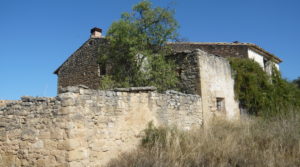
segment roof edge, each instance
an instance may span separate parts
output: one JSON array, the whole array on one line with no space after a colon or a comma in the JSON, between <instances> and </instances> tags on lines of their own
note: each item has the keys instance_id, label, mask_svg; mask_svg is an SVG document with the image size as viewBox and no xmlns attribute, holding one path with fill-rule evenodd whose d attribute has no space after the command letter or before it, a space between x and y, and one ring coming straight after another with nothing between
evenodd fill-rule
<instances>
[{"instance_id":1,"label":"roof edge","mask_svg":"<svg viewBox=\"0 0 300 167\"><path fill-rule=\"evenodd\" d=\"M239 43L231 42L167 42L167 44L172 45L179 44L183 44L200 45L223 45L240 46L248 46L259 52L263 53L263 54L268 56L266 57L273 58L277 63L281 63L282 61L283 60L273 54L269 52L264 49L253 43L247 43L237 42Z\"/></svg>"},{"instance_id":2,"label":"roof edge","mask_svg":"<svg viewBox=\"0 0 300 167\"><path fill-rule=\"evenodd\" d=\"M60 69L72 56L84 46L90 41L93 40L97 39L95 38L90 38L84 42L78 49L75 50L77 51L74 51L61 65L52 73L58 75L58 73Z\"/></svg>"}]
</instances>

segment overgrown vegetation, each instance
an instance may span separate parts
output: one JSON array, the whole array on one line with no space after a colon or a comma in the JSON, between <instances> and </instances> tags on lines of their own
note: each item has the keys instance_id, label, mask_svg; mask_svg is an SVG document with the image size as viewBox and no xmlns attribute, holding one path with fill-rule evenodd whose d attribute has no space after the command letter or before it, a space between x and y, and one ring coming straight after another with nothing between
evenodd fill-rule
<instances>
[{"instance_id":1,"label":"overgrown vegetation","mask_svg":"<svg viewBox=\"0 0 300 167\"><path fill-rule=\"evenodd\" d=\"M298 79L293 80L293 83L297 85L300 90L300 77L296 78Z\"/></svg>"},{"instance_id":2,"label":"overgrown vegetation","mask_svg":"<svg viewBox=\"0 0 300 167\"><path fill-rule=\"evenodd\" d=\"M300 105L300 90L294 84L290 83L282 78L280 73L274 66L271 77L260 67L260 65L253 60L245 59L234 58L230 58L230 63L232 68L235 72L235 97L239 100L241 107L245 108L251 114L269 117L274 115L281 114L286 114L280 111L295 110L299 109Z\"/></svg>"},{"instance_id":3,"label":"overgrown vegetation","mask_svg":"<svg viewBox=\"0 0 300 167\"><path fill-rule=\"evenodd\" d=\"M150 126L146 129L142 144L135 150L129 153L125 153L110 162L108 167L199 167L212 167L219 166L224 167L228 166L241 167L253 166L258 167L269 167L278 166L283 167L300 166L300 117L299 113L290 113L285 116L276 117L271 120L259 119L256 117L247 121L235 122L228 122L224 120L213 120L209 128L203 129L196 129L189 131L181 131L175 128L158 128Z\"/></svg>"},{"instance_id":4,"label":"overgrown vegetation","mask_svg":"<svg viewBox=\"0 0 300 167\"><path fill-rule=\"evenodd\" d=\"M158 88L158 90L164 90L172 88L177 84L177 80L174 62L165 59L165 57L169 52L165 45L167 41L171 41L177 39L177 31L178 25L174 17L174 12L167 8L153 7L149 1L142 1L134 6L132 12L128 13L123 13L120 20L113 23L109 29L106 36L108 40L109 45L102 50L98 61L101 66L107 66L111 67L106 76L103 78L104 82L101 82L101 89L116 87L143 86L154 86Z\"/></svg>"}]
</instances>

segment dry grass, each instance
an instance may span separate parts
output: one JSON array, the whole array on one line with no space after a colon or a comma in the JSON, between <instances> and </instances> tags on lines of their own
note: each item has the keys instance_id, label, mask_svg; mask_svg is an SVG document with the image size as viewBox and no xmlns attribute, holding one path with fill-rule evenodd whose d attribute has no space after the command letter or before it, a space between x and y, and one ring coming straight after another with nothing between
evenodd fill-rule
<instances>
[{"instance_id":1,"label":"dry grass","mask_svg":"<svg viewBox=\"0 0 300 167\"><path fill-rule=\"evenodd\" d=\"M188 131L181 131L174 128L160 128L150 127L146 130L146 134L140 147L130 153L125 153L110 162L108 167L201 167L213 167L217 166L224 167L230 166L239 167L249 166L258 167L286 167L300 166L300 114L292 114L286 117L275 118L271 120L261 120L257 118L253 118L237 122L229 122L222 120L214 120L208 129L200 129Z\"/></svg>"}]
</instances>

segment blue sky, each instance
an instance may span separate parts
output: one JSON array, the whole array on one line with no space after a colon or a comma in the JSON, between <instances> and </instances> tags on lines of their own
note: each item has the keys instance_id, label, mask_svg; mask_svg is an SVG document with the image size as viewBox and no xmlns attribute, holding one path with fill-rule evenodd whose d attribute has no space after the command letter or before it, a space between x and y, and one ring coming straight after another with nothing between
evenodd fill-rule
<instances>
[{"instance_id":1,"label":"blue sky","mask_svg":"<svg viewBox=\"0 0 300 167\"><path fill-rule=\"evenodd\" d=\"M122 12L130 11L132 6L140 1L137 0L27 0L0 0L0 99L18 99L22 95L41 96L55 96L57 88L57 77L52 72L89 38L89 32L91 28L96 26L102 28L105 34L111 23L119 19ZM253 0L249 1L233 0L153 0L154 5L171 6L176 12L175 16L180 25L179 34L190 41L203 42L230 42L235 41L255 43L284 60L280 67L284 77L290 80L300 77L300 57L299 53L300 43L300 0Z\"/></svg>"}]
</instances>

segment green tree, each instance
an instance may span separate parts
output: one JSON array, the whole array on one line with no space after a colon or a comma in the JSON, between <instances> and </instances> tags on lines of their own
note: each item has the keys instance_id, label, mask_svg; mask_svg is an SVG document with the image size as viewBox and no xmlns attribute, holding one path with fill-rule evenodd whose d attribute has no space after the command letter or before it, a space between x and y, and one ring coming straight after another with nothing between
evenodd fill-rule
<instances>
[{"instance_id":1,"label":"green tree","mask_svg":"<svg viewBox=\"0 0 300 167\"><path fill-rule=\"evenodd\" d=\"M169 54L169 50L166 46L166 42L169 41L176 40L178 24L174 18L174 11L167 8L155 7L148 1L142 1L134 6L132 12L128 13L123 13L120 20L113 23L109 29L106 36L108 40L108 45L100 52L99 61L100 65L105 66L110 66L109 74L102 79L106 82L101 82L102 88L104 88L138 86L155 86L160 90L170 89L175 87L178 81L174 67L175 67L174 62L167 60L165 56Z\"/></svg>"}]
</instances>

